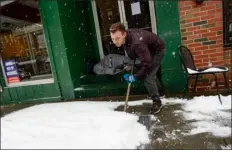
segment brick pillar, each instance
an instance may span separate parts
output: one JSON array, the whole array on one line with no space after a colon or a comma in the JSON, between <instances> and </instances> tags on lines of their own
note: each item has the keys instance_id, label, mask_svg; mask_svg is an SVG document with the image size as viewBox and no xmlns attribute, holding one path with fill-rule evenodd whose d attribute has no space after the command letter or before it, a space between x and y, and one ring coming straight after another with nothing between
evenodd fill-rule
<instances>
[{"instance_id":1,"label":"brick pillar","mask_svg":"<svg viewBox=\"0 0 232 152\"><path fill-rule=\"evenodd\" d=\"M188 47L191 51L193 55L195 63L197 68L204 68L208 66L209 61L215 66L227 66L230 70L227 76L228 77L228 81L231 85L231 49L225 49L223 46L223 8L222 1L218 0L209 1L205 1L200 5L196 4L195 0L183 1L185 0L179 0L180 17L180 21L181 33L182 44ZM215 89L215 88L211 86L213 77L211 75L202 77L197 89L203 91ZM223 82L222 75L218 75L220 83L219 83L222 90L224 87Z\"/></svg>"}]
</instances>

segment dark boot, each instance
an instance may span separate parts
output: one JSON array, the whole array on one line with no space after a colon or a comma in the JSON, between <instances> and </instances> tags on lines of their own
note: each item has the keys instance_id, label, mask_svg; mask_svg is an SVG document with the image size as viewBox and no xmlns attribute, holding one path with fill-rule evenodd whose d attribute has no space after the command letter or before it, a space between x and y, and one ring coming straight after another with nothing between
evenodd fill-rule
<instances>
[{"instance_id":1,"label":"dark boot","mask_svg":"<svg viewBox=\"0 0 232 152\"><path fill-rule=\"evenodd\" d=\"M153 100L153 105L152 106L151 113L155 114L159 113L163 106L160 99L155 99L157 100Z\"/></svg>"}]
</instances>

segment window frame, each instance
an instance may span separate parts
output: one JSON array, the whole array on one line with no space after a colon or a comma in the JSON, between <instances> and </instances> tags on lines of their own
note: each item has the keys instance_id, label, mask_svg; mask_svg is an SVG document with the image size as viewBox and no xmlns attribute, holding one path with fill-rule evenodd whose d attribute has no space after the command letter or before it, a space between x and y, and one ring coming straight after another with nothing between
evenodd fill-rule
<instances>
[{"instance_id":1,"label":"window frame","mask_svg":"<svg viewBox=\"0 0 232 152\"><path fill-rule=\"evenodd\" d=\"M26 86L38 85L45 84L51 84L55 83L53 70L52 70L51 71L52 78L48 78L36 80L23 81L11 83L8 82L4 65L4 62L2 58L2 50L3 52L1 41L0 42L0 68L2 71L1 70L0 74L2 73L4 81L2 83L0 80L0 85L1 83L2 87L7 88L19 87ZM40 32L37 33L38 36L38 33L42 34L44 38L45 45L47 50L49 61L51 57L50 58L48 47L46 40L46 39L43 27ZM18 36L19 35L27 35L37 31L31 31L22 34L18 33L13 33ZM29 41L30 44L29 44L32 48L32 45ZM52 69L51 63L49 63L51 68ZM43 26L42 22L41 25Z\"/></svg>"},{"instance_id":2,"label":"window frame","mask_svg":"<svg viewBox=\"0 0 232 152\"><path fill-rule=\"evenodd\" d=\"M228 36L229 31L229 27L228 29L229 24L228 20L229 16L229 14L227 14L229 11L229 4L228 6L230 0L223 0L223 43L224 47L232 47L232 40L229 40L229 34Z\"/></svg>"},{"instance_id":3,"label":"window frame","mask_svg":"<svg viewBox=\"0 0 232 152\"><path fill-rule=\"evenodd\" d=\"M8 83L7 71L5 68L3 57L3 51L7 51L3 49L3 42L0 38L0 84L2 88L7 88L16 87L27 86L44 84L48 84L55 83L54 71L52 65L51 60L52 56L49 51L49 47L47 43L47 39L48 39L45 34L44 27L44 25L41 17L40 17L40 21L36 20L26 20L19 16L10 16L9 13L0 13L1 21L8 23L13 25L13 27L10 26L5 29L8 34L9 31L10 35L13 35L17 37L20 36L26 44L27 46L24 51L31 50L26 53L33 52L34 52L33 57L31 56L33 55L27 55L28 60L23 60L24 63L30 61L35 60L35 57L37 57L35 49L39 52L40 56L45 57L46 67L50 68L48 73L42 74L44 73L40 74L35 74L35 76L42 76L49 73L49 77L44 77L40 79L32 79L24 81ZM7 6L8 7L9 6L10 10L14 10L10 7L14 5L26 6L31 9L36 9L32 6L28 6L24 3L17 0L10 1L6 0L0 0L0 9L8 11ZM35 43L39 43L37 37L40 33L43 38L42 42L43 44L40 48L39 44L37 49ZM39 16L42 12L39 9L39 5L35 8L39 10ZM23 13L30 14L30 12L27 12L27 8ZM33 13L35 18L35 15L38 16L37 14ZM23 43L20 39L19 43ZM45 70L48 68L44 69L44 68L41 70ZM22 59L22 56L19 57ZM18 70L17 68L15 71Z\"/></svg>"}]
</instances>

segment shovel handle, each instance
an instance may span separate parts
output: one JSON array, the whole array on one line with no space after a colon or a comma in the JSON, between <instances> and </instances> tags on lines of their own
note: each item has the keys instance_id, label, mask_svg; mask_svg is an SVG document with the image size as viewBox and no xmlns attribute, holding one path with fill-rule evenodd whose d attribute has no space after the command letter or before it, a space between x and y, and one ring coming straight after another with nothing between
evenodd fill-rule
<instances>
[{"instance_id":1,"label":"shovel handle","mask_svg":"<svg viewBox=\"0 0 232 152\"><path fill-rule=\"evenodd\" d=\"M124 106L124 110L126 113L128 103L129 95L130 95L131 83L129 83L128 86L127 91L126 98ZM135 61L134 61L132 65L131 74L130 72L131 76L133 73Z\"/></svg>"},{"instance_id":2,"label":"shovel handle","mask_svg":"<svg viewBox=\"0 0 232 152\"><path fill-rule=\"evenodd\" d=\"M130 92L131 84L130 82L128 85L126 97L124 108L125 113L126 112L128 103L129 96Z\"/></svg>"},{"instance_id":3,"label":"shovel handle","mask_svg":"<svg viewBox=\"0 0 232 152\"><path fill-rule=\"evenodd\" d=\"M132 67L130 75L134 74L133 73L135 61L133 61Z\"/></svg>"}]
</instances>

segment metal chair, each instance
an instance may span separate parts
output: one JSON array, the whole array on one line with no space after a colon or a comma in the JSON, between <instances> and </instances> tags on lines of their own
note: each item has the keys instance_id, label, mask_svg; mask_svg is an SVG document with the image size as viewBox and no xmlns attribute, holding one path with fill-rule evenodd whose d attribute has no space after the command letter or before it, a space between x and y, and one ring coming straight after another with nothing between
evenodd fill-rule
<instances>
[{"instance_id":1,"label":"metal chair","mask_svg":"<svg viewBox=\"0 0 232 152\"><path fill-rule=\"evenodd\" d=\"M219 93L217 78L217 73L222 73L224 77L225 86L227 87L228 94L229 92L229 87L227 82L226 73L227 71L228 73L228 68L224 66L214 66L206 68L197 69L194 63L193 57L190 51L186 46L180 45L179 48L179 54L181 58L182 63L186 72L187 72L187 92L189 92L189 79L194 76L196 76L193 91L194 93L196 90L196 86L198 79L199 75L212 74L214 75L217 89L217 92L221 105L222 103Z\"/></svg>"}]
</instances>

